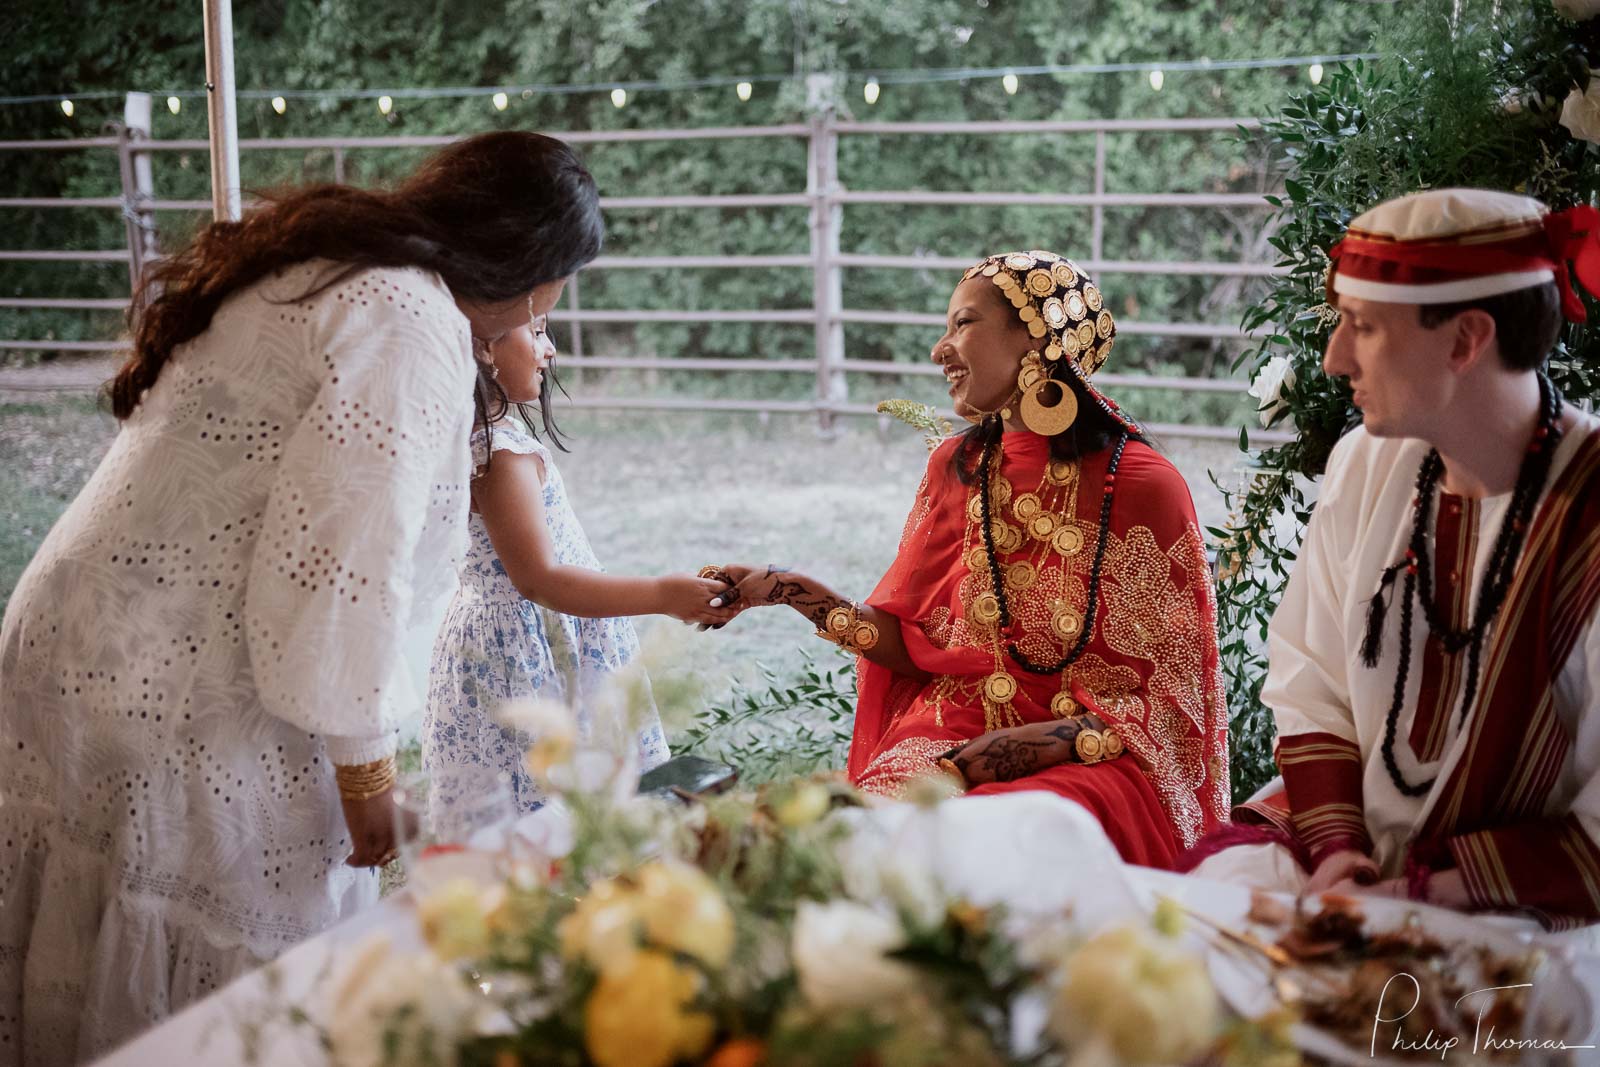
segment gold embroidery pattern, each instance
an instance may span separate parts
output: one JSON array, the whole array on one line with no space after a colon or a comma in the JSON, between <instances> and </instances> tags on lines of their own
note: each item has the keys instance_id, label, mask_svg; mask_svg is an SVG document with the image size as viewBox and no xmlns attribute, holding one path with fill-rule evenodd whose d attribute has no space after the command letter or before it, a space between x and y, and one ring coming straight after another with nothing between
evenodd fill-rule
<instances>
[{"instance_id":1,"label":"gold embroidery pattern","mask_svg":"<svg viewBox=\"0 0 1600 1067\"><path fill-rule=\"evenodd\" d=\"M1036 662L1056 661L1073 644L1081 626L1099 626L1083 656L1061 676L1062 708L1071 703L1070 684L1079 684L1115 724L1168 811L1183 846L1193 845L1209 823L1225 822L1229 805L1225 736L1226 717L1220 671L1206 634L1215 626L1215 601L1199 529L1191 521L1175 543L1164 549L1148 526L1134 526L1119 537L1108 531L1100 610L1095 619L1085 619L1088 581L1100 530L1077 515L1078 464L1051 462L1035 491L1019 493L998 471L998 458L992 476L991 518L1020 535L998 549L1019 650ZM920 623L931 644L943 649L974 648L996 653L995 672L971 678L942 676L927 690L926 705L941 728L948 707L983 707L987 731L1021 722L1013 701L995 702L984 689L997 672L1022 680L1001 653L975 487L969 490L967 531L961 557L968 570L957 587L958 605L936 609ZM950 743L910 739L877 756L863 777L863 788L894 796L909 775L927 770ZM930 509L925 478L907 533L926 519ZM1105 650L1132 662L1107 663ZM883 781L882 789L866 786L867 778Z\"/></svg>"},{"instance_id":2,"label":"gold embroidery pattern","mask_svg":"<svg viewBox=\"0 0 1600 1067\"><path fill-rule=\"evenodd\" d=\"M1212 776L1202 800L1195 797L1208 778L1208 764L1224 757L1209 751L1227 721L1221 698L1220 665L1206 667L1206 628L1214 626L1214 600L1198 527L1189 523L1176 543L1164 553L1147 527L1135 527L1109 544L1102 585L1106 606L1101 632L1109 648L1125 656L1149 662L1154 667L1143 698L1134 697L1119 714L1128 714L1124 740L1146 765L1187 846L1198 840L1208 818L1217 822L1227 817L1227 775Z\"/></svg>"},{"instance_id":3,"label":"gold embroidery pattern","mask_svg":"<svg viewBox=\"0 0 1600 1067\"><path fill-rule=\"evenodd\" d=\"M903 528L900 540L900 548L902 552L907 550L913 534L931 514L933 505L929 491L929 477L925 473L918 488L914 504Z\"/></svg>"},{"instance_id":4,"label":"gold embroidery pattern","mask_svg":"<svg viewBox=\"0 0 1600 1067\"><path fill-rule=\"evenodd\" d=\"M896 799L903 795L906 784L910 779L935 770L938 758L959 743L948 739L941 740L922 737L910 737L881 752L867 767L855 783L861 791Z\"/></svg>"}]
</instances>

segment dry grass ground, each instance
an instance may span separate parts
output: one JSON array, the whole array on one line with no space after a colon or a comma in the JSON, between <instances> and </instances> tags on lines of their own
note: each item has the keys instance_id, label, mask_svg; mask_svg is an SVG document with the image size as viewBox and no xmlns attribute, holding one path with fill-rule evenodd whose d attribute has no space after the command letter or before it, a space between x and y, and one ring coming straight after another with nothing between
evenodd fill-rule
<instances>
[{"instance_id":1,"label":"dry grass ground","mask_svg":"<svg viewBox=\"0 0 1600 1067\"><path fill-rule=\"evenodd\" d=\"M804 418L676 414L625 415L586 412L569 414L562 423L573 435L572 452L558 459L577 510L601 560L616 574L693 570L708 562L783 562L817 575L849 595L865 596L889 562L927 456L917 433L897 424L885 429L871 419L845 422L832 440L821 440L814 423ZM84 395L0 393L0 604L50 526L88 477L115 432L115 422ZM726 630L694 637L708 672L752 678L757 660L783 672L798 663L802 649L825 650L799 616L785 610L748 613ZM1208 480L1207 470L1233 472L1240 458L1231 444L1167 441L1162 447L1189 479L1203 523L1218 523L1223 504Z\"/></svg>"}]
</instances>

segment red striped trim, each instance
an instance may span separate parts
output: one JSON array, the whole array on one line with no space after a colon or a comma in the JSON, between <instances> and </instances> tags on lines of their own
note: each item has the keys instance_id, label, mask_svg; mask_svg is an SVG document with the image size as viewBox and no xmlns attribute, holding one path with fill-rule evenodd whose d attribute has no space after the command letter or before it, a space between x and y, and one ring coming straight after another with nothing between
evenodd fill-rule
<instances>
[{"instance_id":1,"label":"red striped trim","mask_svg":"<svg viewBox=\"0 0 1600 1067\"><path fill-rule=\"evenodd\" d=\"M1292 828L1316 861L1333 851L1353 847L1370 852L1371 844L1364 817L1362 777L1364 769L1358 744L1330 733L1316 732L1280 737L1276 759L1283 774Z\"/></svg>"},{"instance_id":2,"label":"red striped trim","mask_svg":"<svg viewBox=\"0 0 1600 1067\"><path fill-rule=\"evenodd\" d=\"M1433 579L1436 611L1456 630L1467 625L1478 538L1479 502L1451 494L1441 494L1435 530L1436 555ZM1419 695L1408 739L1413 753L1420 763L1431 763L1442 759L1451 722L1465 689L1465 650L1448 654L1440 640L1430 635L1424 647Z\"/></svg>"},{"instance_id":3,"label":"red striped trim","mask_svg":"<svg viewBox=\"0 0 1600 1067\"><path fill-rule=\"evenodd\" d=\"M1552 487L1529 531L1525 549L1485 658L1479 705L1469 723L1464 755L1446 781L1418 839L1448 843L1476 906L1527 910L1550 926L1600 920L1600 851L1572 814L1547 815L1551 794L1570 755L1572 740L1556 712L1553 685L1600 604L1600 433L1590 434Z\"/></svg>"},{"instance_id":4,"label":"red striped trim","mask_svg":"<svg viewBox=\"0 0 1600 1067\"><path fill-rule=\"evenodd\" d=\"M1541 819L1458 835L1448 842L1474 908L1526 910L1534 914L1547 926L1588 924L1600 920L1600 851L1574 815L1559 818Z\"/></svg>"}]
</instances>

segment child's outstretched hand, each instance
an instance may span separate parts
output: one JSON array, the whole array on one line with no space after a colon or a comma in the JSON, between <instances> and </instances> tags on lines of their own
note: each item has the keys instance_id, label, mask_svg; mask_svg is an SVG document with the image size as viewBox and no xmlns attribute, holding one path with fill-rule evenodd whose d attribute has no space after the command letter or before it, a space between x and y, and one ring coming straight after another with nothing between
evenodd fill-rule
<instances>
[{"instance_id":1,"label":"child's outstretched hand","mask_svg":"<svg viewBox=\"0 0 1600 1067\"><path fill-rule=\"evenodd\" d=\"M674 574L657 578L658 598L655 613L668 615L687 623L698 623L709 626L719 626L730 621L740 613L741 608L731 605L712 607L712 603L727 589L725 583L686 574Z\"/></svg>"}]
</instances>

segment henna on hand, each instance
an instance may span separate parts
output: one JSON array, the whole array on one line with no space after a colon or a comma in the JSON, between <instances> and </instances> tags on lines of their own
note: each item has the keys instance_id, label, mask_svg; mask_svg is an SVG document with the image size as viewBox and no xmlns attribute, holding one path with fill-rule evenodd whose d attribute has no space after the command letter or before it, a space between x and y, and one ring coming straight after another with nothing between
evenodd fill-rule
<instances>
[{"instance_id":1,"label":"henna on hand","mask_svg":"<svg viewBox=\"0 0 1600 1067\"><path fill-rule=\"evenodd\" d=\"M1053 766L1074 760L1076 737L1085 728L1105 729L1104 724L1096 715L1083 715L1069 719L998 730L973 740L949 756L970 784L1011 781L1030 776Z\"/></svg>"},{"instance_id":2,"label":"henna on hand","mask_svg":"<svg viewBox=\"0 0 1600 1067\"><path fill-rule=\"evenodd\" d=\"M790 568L774 564L769 565L761 580L772 580L772 585L761 599L763 603L770 605L784 604L797 610L818 628L822 628L829 612L834 608L846 604L846 600L816 592L809 588L803 577L783 578L778 576L791 573Z\"/></svg>"}]
</instances>

